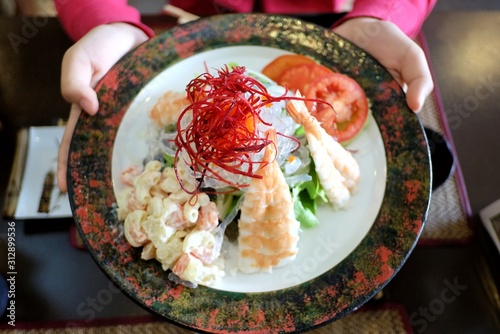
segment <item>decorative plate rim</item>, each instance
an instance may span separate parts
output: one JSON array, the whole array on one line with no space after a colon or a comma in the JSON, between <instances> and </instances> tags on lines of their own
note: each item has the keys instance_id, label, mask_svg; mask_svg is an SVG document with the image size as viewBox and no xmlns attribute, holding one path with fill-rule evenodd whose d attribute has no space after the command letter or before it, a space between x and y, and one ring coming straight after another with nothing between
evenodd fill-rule
<instances>
[{"instance_id":1,"label":"decorative plate rim","mask_svg":"<svg viewBox=\"0 0 500 334\"><path fill-rule=\"evenodd\" d=\"M93 258L106 275L139 305L183 327L203 332L303 332L336 320L358 308L370 299L388 283L400 269L414 248L422 231L429 207L431 192L430 154L421 122L406 104L403 91L386 70L368 54L329 30L295 18L276 15L258 14L228 14L210 17L175 27L151 39L123 57L100 82L96 89L101 100L98 115L91 117L82 112L75 129L70 148L68 168L68 186L71 205L77 227ZM383 202L373 226L355 250L336 266L317 278L291 288L263 293L240 293L223 291L202 287L191 289L176 285L157 275L158 265L142 262L140 272L133 266L138 255L119 239L113 227L116 222L115 200L111 180L112 145L119 125L129 105L141 89L160 71L194 54L227 45L257 45L274 47L311 56L328 66L340 70L356 79L372 99L372 112L383 138L387 161L387 183Z\"/></svg>"}]
</instances>

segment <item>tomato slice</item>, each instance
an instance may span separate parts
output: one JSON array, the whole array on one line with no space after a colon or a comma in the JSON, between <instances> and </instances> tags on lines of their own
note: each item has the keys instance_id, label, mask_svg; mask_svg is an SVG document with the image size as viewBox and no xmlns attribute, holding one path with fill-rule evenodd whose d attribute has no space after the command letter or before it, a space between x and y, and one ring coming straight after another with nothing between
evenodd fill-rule
<instances>
[{"instance_id":1,"label":"tomato slice","mask_svg":"<svg viewBox=\"0 0 500 334\"><path fill-rule=\"evenodd\" d=\"M282 74L285 70L296 65L303 64L317 64L313 59L306 56L301 55L297 54L286 54L276 58L271 62L265 66L261 73L269 78L274 81L277 81Z\"/></svg>"},{"instance_id":2,"label":"tomato slice","mask_svg":"<svg viewBox=\"0 0 500 334\"><path fill-rule=\"evenodd\" d=\"M341 73L332 72L331 74L322 77L310 84L306 94L307 99L317 99L327 101L333 108L326 104L314 101L307 101L306 103L312 115L317 118L328 133L334 137L340 142L345 142L355 137L362 129L367 119L369 110L368 106L368 102L364 91L355 80Z\"/></svg>"},{"instance_id":3,"label":"tomato slice","mask_svg":"<svg viewBox=\"0 0 500 334\"><path fill-rule=\"evenodd\" d=\"M278 85L289 87L287 88L294 91L299 90L303 95L307 90L309 85L313 82L319 78L326 76L334 72L330 69L320 64L315 63L313 64L302 64L296 65L285 70L282 74L277 81Z\"/></svg>"}]
</instances>

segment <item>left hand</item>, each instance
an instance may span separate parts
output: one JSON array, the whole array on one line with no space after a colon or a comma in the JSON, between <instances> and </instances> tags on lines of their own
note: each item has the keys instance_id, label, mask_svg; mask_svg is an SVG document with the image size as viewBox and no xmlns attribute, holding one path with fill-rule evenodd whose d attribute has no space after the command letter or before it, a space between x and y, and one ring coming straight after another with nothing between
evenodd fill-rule
<instances>
[{"instance_id":1,"label":"left hand","mask_svg":"<svg viewBox=\"0 0 500 334\"><path fill-rule=\"evenodd\" d=\"M416 112L420 111L427 97L431 92L434 86L428 63L425 55L422 49L410 38L406 35L394 24L390 22L367 17L351 18L333 29L336 33L349 40L369 53L383 65L399 83L406 92L406 98L408 106Z\"/></svg>"},{"instance_id":2,"label":"left hand","mask_svg":"<svg viewBox=\"0 0 500 334\"><path fill-rule=\"evenodd\" d=\"M77 104L73 103L71 106L70 112L63 136L59 149L58 154L57 179L57 183L59 188L61 192L68 192L67 186L66 175L67 171L68 157L71 141L72 136L81 112L82 112L82 108Z\"/></svg>"},{"instance_id":3,"label":"left hand","mask_svg":"<svg viewBox=\"0 0 500 334\"><path fill-rule=\"evenodd\" d=\"M116 22L97 26L67 50L63 58L61 76L61 91L64 98L72 104L70 114L59 150L57 174L58 186L62 192L67 192L67 183L66 179L68 155L72 135L80 114L83 110L90 115L96 114L99 107L99 102L94 88L114 64L125 54L147 39L147 35L140 29L132 25L125 23Z\"/></svg>"}]
</instances>

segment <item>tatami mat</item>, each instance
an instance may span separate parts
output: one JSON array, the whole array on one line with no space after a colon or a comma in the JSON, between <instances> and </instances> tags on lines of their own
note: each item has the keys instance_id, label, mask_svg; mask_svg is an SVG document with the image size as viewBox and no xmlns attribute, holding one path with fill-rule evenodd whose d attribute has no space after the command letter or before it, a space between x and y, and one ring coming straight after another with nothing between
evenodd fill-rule
<instances>
[{"instance_id":1,"label":"tatami mat","mask_svg":"<svg viewBox=\"0 0 500 334\"><path fill-rule=\"evenodd\" d=\"M467 195L465 191L458 159L455 159L455 168L454 172L448 180L440 187L433 192L428 217L420 239L420 244L462 243L470 240L473 233L469 223L469 212ZM429 128L443 135L450 143L453 148L453 139L450 134L439 93L436 89L427 99L419 116L424 126ZM419 42L425 51L427 51L424 37L420 35Z\"/></svg>"}]
</instances>

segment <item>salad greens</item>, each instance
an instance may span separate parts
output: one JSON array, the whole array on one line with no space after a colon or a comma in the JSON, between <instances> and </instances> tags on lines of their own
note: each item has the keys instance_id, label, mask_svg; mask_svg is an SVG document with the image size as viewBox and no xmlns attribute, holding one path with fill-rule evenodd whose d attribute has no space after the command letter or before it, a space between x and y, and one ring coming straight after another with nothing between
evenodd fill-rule
<instances>
[{"instance_id":1,"label":"salad greens","mask_svg":"<svg viewBox=\"0 0 500 334\"><path fill-rule=\"evenodd\" d=\"M316 172L314 168L314 162L311 161L310 170L309 174L311 175L312 179L301 183L291 189L292 197L294 204L294 209L296 218L300 223L302 228L310 228L316 226L319 222L316 216L316 210L319 205L329 203L325 193L325 192L320 183Z\"/></svg>"}]
</instances>

